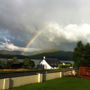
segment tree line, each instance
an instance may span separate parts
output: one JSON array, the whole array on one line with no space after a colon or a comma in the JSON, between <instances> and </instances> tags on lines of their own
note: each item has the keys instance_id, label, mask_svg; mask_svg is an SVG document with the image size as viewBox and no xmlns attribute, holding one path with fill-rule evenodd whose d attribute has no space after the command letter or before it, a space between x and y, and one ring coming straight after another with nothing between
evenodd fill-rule
<instances>
[{"instance_id":1,"label":"tree line","mask_svg":"<svg viewBox=\"0 0 90 90\"><path fill-rule=\"evenodd\" d=\"M24 60L20 62L17 57L14 57L10 60L7 59L3 58L5 59L0 59L0 68L3 69L16 69L20 68L29 69L33 68L35 65L35 64L31 59L27 58L23 59Z\"/></svg>"},{"instance_id":2,"label":"tree line","mask_svg":"<svg viewBox=\"0 0 90 90\"><path fill-rule=\"evenodd\" d=\"M90 67L90 43L83 44L82 41L79 41L76 46L76 47L73 52L73 59L75 63L75 67L78 68L84 66L82 67L86 66L84 67Z\"/></svg>"}]
</instances>

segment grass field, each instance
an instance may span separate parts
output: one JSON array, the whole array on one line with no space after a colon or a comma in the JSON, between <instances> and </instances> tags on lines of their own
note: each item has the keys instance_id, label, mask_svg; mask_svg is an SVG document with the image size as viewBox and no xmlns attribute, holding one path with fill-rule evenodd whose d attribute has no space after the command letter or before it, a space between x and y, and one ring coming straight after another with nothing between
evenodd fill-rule
<instances>
[{"instance_id":1,"label":"grass field","mask_svg":"<svg viewBox=\"0 0 90 90\"><path fill-rule=\"evenodd\" d=\"M68 77L70 78L64 78L52 80L47 81L43 83L40 83L28 85L16 88L10 89L11 90L90 90L90 79L86 79L74 78Z\"/></svg>"}]
</instances>

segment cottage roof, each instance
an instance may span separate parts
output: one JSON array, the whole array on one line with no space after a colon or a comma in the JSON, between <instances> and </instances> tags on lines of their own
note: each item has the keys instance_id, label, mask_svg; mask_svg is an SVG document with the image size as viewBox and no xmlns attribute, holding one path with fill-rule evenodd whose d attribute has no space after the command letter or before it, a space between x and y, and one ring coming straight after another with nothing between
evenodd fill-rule
<instances>
[{"instance_id":1,"label":"cottage roof","mask_svg":"<svg viewBox=\"0 0 90 90\"><path fill-rule=\"evenodd\" d=\"M49 65L53 67L57 67L60 62L58 59L50 58L46 58L45 60Z\"/></svg>"}]
</instances>

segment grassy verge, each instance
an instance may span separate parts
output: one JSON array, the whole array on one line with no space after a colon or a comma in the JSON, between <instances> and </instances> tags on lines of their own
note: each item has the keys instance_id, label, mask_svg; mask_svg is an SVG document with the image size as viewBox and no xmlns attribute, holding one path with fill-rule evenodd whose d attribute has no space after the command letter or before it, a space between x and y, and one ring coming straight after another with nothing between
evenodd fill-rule
<instances>
[{"instance_id":1,"label":"grassy verge","mask_svg":"<svg viewBox=\"0 0 90 90\"><path fill-rule=\"evenodd\" d=\"M62 79L57 79L44 82L45 83L40 83L28 85L23 86L11 89L9 90L90 90L90 80L88 79L73 78L60 78Z\"/></svg>"}]
</instances>

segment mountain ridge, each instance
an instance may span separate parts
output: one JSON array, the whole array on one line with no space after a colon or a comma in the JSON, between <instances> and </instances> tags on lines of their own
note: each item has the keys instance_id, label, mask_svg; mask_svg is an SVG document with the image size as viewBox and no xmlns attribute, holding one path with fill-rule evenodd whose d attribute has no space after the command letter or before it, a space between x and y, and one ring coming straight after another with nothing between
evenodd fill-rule
<instances>
[{"instance_id":1,"label":"mountain ridge","mask_svg":"<svg viewBox=\"0 0 90 90\"><path fill-rule=\"evenodd\" d=\"M35 52L30 53L32 52L28 52L28 54L23 54L25 55L20 54L23 52L17 51L11 51L1 50L0 52L1 58L4 57L8 57L6 58L11 57L17 56L15 57L19 58L25 58L38 59L42 59L44 55L46 58L56 58L62 60L72 60L72 52L70 51L64 51L53 49L49 50L51 49L47 50L43 50Z\"/></svg>"}]
</instances>

